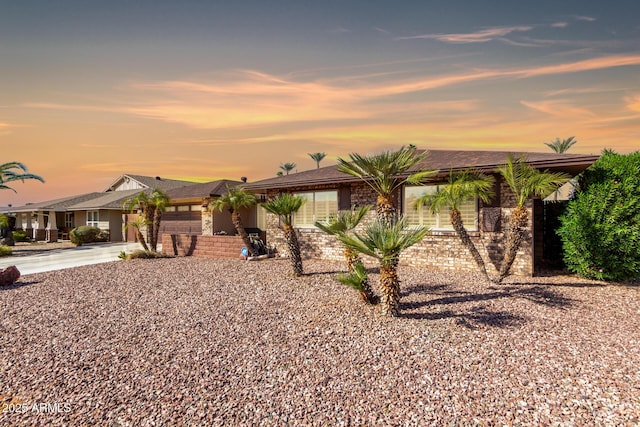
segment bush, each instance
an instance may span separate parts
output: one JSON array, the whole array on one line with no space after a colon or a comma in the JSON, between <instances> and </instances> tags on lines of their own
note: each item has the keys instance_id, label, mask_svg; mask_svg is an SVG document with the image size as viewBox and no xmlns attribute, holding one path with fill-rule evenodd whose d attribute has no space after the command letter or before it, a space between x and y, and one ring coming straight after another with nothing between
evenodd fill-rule
<instances>
[{"instance_id":1,"label":"bush","mask_svg":"<svg viewBox=\"0 0 640 427\"><path fill-rule=\"evenodd\" d=\"M97 227L91 226L81 226L71 230L69 234L70 239L72 243L79 246L85 243L100 242L108 241L108 234Z\"/></svg>"},{"instance_id":2,"label":"bush","mask_svg":"<svg viewBox=\"0 0 640 427\"><path fill-rule=\"evenodd\" d=\"M12 250L10 247L2 245L0 245L0 257L8 256L12 254Z\"/></svg>"},{"instance_id":3,"label":"bush","mask_svg":"<svg viewBox=\"0 0 640 427\"><path fill-rule=\"evenodd\" d=\"M601 158L582 174L576 198L569 203L566 213L560 218L561 224L558 233L563 241L564 259L570 271L577 272L581 277L603 280L622 280L640 277L640 151L627 155L620 155L605 149Z\"/></svg>"},{"instance_id":4,"label":"bush","mask_svg":"<svg viewBox=\"0 0 640 427\"><path fill-rule=\"evenodd\" d=\"M30 241L30 239L27 235L26 231L22 230L16 230L12 232L14 241L17 242L26 242Z\"/></svg>"},{"instance_id":5,"label":"bush","mask_svg":"<svg viewBox=\"0 0 640 427\"><path fill-rule=\"evenodd\" d=\"M151 251L147 251L140 249L134 250L130 255L126 255L126 259L146 259L165 258L169 258L169 256L158 252ZM119 258L123 258L120 255Z\"/></svg>"}]
</instances>

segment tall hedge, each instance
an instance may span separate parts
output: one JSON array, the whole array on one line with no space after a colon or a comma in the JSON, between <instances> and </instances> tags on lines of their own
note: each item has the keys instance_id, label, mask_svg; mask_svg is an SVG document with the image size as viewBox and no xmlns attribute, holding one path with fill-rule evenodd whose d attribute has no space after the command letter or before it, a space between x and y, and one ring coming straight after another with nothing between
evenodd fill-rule
<instances>
[{"instance_id":1,"label":"tall hedge","mask_svg":"<svg viewBox=\"0 0 640 427\"><path fill-rule=\"evenodd\" d=\"M565 215L561 217L561 225L558 231L563 243L564 259L569 269L583 277L602 280L621 280L640 277L640 151L626 155L621 155L606 149L601 158L583 173L575 199L570 201Z\"/></svg>"}]
</instances>

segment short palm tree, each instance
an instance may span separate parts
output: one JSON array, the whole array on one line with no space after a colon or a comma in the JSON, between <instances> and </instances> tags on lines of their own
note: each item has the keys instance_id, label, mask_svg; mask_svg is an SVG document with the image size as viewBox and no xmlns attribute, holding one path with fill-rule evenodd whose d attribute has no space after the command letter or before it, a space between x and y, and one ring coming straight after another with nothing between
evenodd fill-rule
<instances>
[{"instance_id":1,"label":"short palm tree","mask_svg":"<svg viewBox=\"0 0 640 427\"><path fill-rule=\"evenodd\" d=\"M339 281L360 291L361 297L366 303L373 304L377 303L379 299L374 293L368 281L368 277L361 258L356 251L347 245L343 245L345 259L347 264L348 274L339 276ZM353 207L349 210L341 211L335 216L331 216L327 219L323 221L316 221L315 226L328 234L334 236L350 234L358 225L371 208L370 206L364 206L359 208Z\"/></svg>"},{"instance_id":2,"label":"short palm tree","mask_svg":"<svg viewBox=\"0 0 640 427\"><path fill-rule=\"evenodd\" d=\"M371 256L379 260L380 266L380 281L382 309L383 314L389 316L395 316L399 315L400 283L397 272L398 263L401 252L422 240L427 234L429 230L425 227L413 228L406 228L405 218L401 216L392 222L377 219L366 228L363 233L356 232L351 235L342 234L336 236L342 243L363 254Z\"/></svg>"},{"instance_id":3,"label":"short palm tree","mask_svg":"<svg viewBox=\"0 0 640 427\"><path fill-rule=\"evenodd\" d=\"M252 256L256 256L257 254L245 229L239 211L242 208L246 208L256 205L258 200L255 195L249 192L242 187L230 187L227 185L226 190L226 194L213 201L210 205L212 209L221 211L226 208L231 212L232 222L238 234Z\"/></svg>"},{"instance_id":4,"label":"short palm tree","mask_svg":"<svg viewBox=\"0 0 640 427\"><path fill-rule=\"evenodd\" d=\"M397 209L395 201L395 191L405 183L412 184L421 184L428 178L434 175L436 171L424 171L409 173L409 169L427 157L428 152L419 153L414 147L403 147L395 151L386 151L376 155L362 156L356 153L350 154L350 162L338 157L338 171L360 178L366 183L377 193L376 214L383 221L391 222L397 217Z\"/></svg>"},{"instance_id":5,"label":"short palm tree","mask_svg":"<svg viewBox=\"0 0 640 427\"><path fill-rule=\"evenodd\" d=\"M286 173L287 176L291 170L295 169L297 163L289 162L280 165L280 169Z\"/></svg>"},{"instance_id":6,"label":"short palm tree","mask_svg":"<svg viewBox=\"0 0 640 427\"><path fill-rule=\"evenodd\" d=\"M317 167L318 169L320 165L320 163L325 157L327 153L321 152L318 152L314 153L308 153L309 156L315 161L316 161Z\"/></svg>"},{"instance_id":7,"label":"short palm tree","mask_svg":"<svg viewBox=\"0 0 640 427\"><path fill-rule=\"evenodd\" d=\"M439 188L435 194L426 194L416 201L416 205L428 205L433 213L437 213L441 211L445 208L449 209L450 220L454 229L460 238L463 244L469 251L472 257L486 279L490 280L486 269L485 262L468 234L463 222L460 210L460 205L465 201L479 199L486 203L490 201L494 195L493 187L495 182L495 177L474 170L468 169L464 171L456 173L451 172L447 184Z\"/></svg>"},{"instance_id":8,"label":"short palm tree","mask_svg":"<svg viewBox=\"0 0 640 427\"><path fill-rule=\"evenodd\" d=\"M155 252L157 251L158 239L162 215L170 204L170 197L163 191L156 188L151 193L149 197L149 202L153 209L153 216L151 234L151 249Z\"/></svg>"},{"instance_id":9,"label":"short palm tree","mask_svg":"<svg viewBox=\"0 0 640 427\"><path fill-rule=\"evenodd\" d=\"M496 169L499 172L516 197L516 206L511 212L508 227L506 231L506 241L505 250L498 278L499 284L509 273L518 251L525 237L528 221L528 211L524 204L530 197L546 197L571 178L567 174L547 171L542 172L527 163L525 156L515 159L510 155L507 159L507 163Z\"/></svg>"},{"instance_id":10,"label":"short palm tree","mask_svg":"<svg viewBox=\"0 0 640 427\"><path fill-rule=\"evenodd\" d=\"M149 248L146 242L144 235L143 230L146 230L149 224L148 220L144 216L140 216L133 221L127 222L124 228L126 231L129 227L133 227L135 230L137 239L145 251L149 251Z\"/></svg>"},{"instance_id":11,"label":"short palm tree","mask_svg":"<svg viewBox=\"0 0 640 427\"><path fill-rule=\"evenodd\" d=\"M0 164L0 189L8 189L16 192L16 190L8 186L7 183L15 181L21 181L23 182L28 179L33 179L44 183L44 179L37 175L29 173L26 166L22 163L14 161L11 162Z\"/></svg>"},{"instance_id":12,"label":"short palm tree","mask_svg":"<svg viewBox=\"0 0 640 427\"><path fill-rule=\"evenodd\" d=\"M292 266L294 275L299 276L303 275L303 268L300 247L295 230L293 226L293 215L303 206L306 201L304 197L287 193L282 193L269 200L261 205L264 209L278 216L282 224L282 227L289 251Z\"/></svg>"},{"instance_id":13,"label":"short palm tree","mask_svg":"<svg viewBox=\"0 0 640 427\"><path fill-rule=\"evenodd\" d=\"M556 153L565 153L577 142L574 138L574 135L568 138L561 141L558 137L555 141L548 143L544 143Z\"/></svg>"}]
</instances>

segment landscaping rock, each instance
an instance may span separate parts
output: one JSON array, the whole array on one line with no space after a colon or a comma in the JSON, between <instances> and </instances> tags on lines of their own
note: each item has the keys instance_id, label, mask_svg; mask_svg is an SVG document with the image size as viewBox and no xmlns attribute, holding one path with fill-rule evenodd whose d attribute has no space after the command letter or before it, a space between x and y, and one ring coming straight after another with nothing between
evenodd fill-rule
<instances>
[{"instance_id":1,"label":"landscaping rock","mask_svg":"<svg viewBox=\"0 0 640 427\"><path fill-rule=\"evenodd\" d=\"M16 266L10 266L5 269L0 271L0 286L11 286L19 279L21 274Z\"/></svg>"}]
</instances>

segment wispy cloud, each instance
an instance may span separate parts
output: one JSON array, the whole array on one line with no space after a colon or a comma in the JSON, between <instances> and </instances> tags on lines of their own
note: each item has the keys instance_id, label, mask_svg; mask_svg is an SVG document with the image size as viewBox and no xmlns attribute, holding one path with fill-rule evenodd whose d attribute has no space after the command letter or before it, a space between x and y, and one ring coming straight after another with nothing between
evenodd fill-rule
<instances>
[{"instance_id":1,"label":"wispy cloud","mask_svg":"<svg viewBox=\"0 0 640 427\"><path fill-rule=\"evenodd\" d=\"M452 43L481 43L488 42L497 38L502 37L514 32L524 32L532 30L533 26L511 26L507 27L501 27L487 28L476 32L468 33L433 34L425 34L413 36L397 37L397 40L430 39Z\"/></svg>"},{"instance_id":2,"label":"wispy cloud","mask_svg":"<svg viewBox=\"0 0 640 427\"><path fill-rule=\"evenodd\" d=\"M549 25L553 28L566 28L569 24L566 22L561 21L559 22L555 22Z\"/></svg>"},{"instance_id":3,"label":"wispy cloud","mask_svg":"<svg viewBox=\"0 0 640 427\"><path fill-rule=\"evenodd\" d=\"M573 17L575 20L580 21L593 22L597 20L596 18L590 16L578 15L573 15Z\"/></svg>"},{"instance_id":4,"label":"wispy cloud","mask_svg":"<svg viewBox=\"0 0 640 427\"><path fill-rule=\"evenodd\" d=\"M521 101L521 104L531 109L550 115L561 117L567 120L580 120L597 117L597 114L583 107L580 107L573 104L568 100L553 100L551 101L540 101L536 102L528 101Z\"/></svg>"},{"instance_id":5,"label":"wispy cloud","mask_svg":"<svg viewBox=\"0 0 640 427\"><path fill-rule=\"evenodd\" d=\"M627 108L631 110L636 112L640 112L640 94L637 95L624 98L626 103Z\"/></svg>"}]
</instances>

